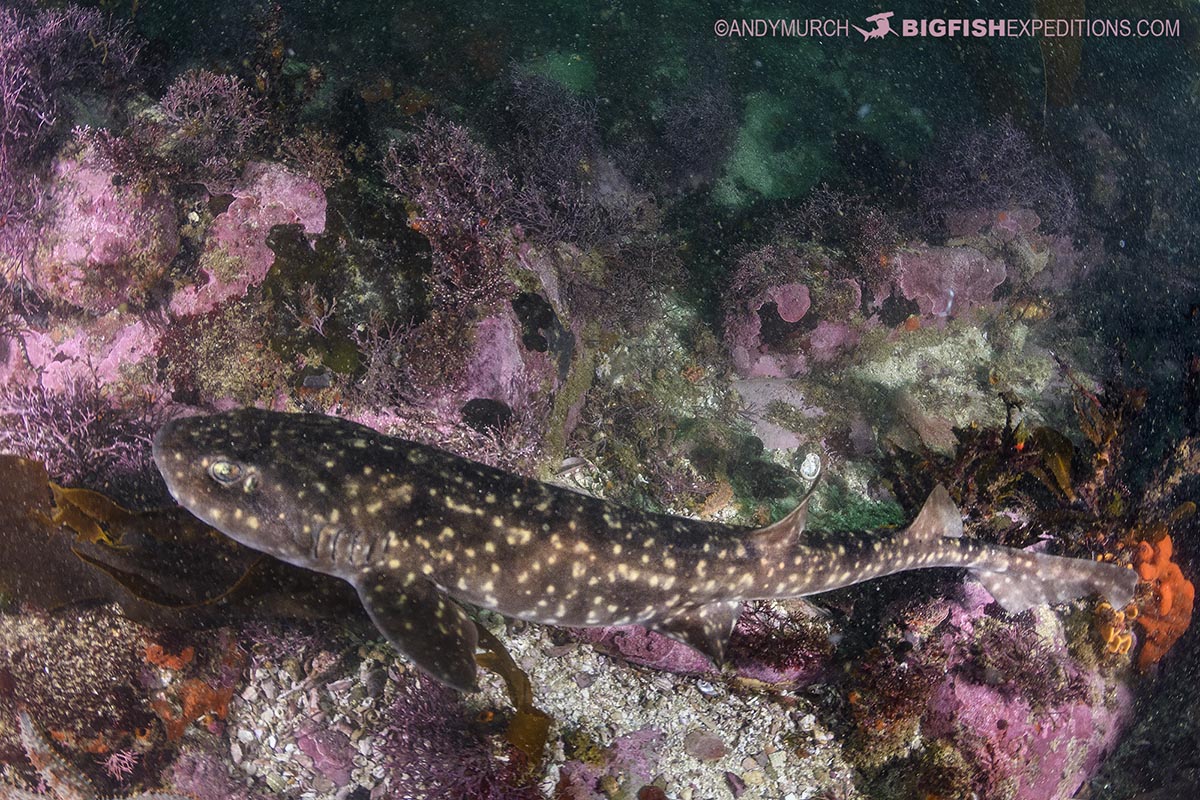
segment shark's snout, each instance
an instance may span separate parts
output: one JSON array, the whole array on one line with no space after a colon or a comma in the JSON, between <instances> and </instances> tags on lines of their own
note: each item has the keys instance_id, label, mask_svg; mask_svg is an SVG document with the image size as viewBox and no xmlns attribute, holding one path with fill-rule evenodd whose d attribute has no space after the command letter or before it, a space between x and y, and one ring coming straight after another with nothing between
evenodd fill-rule
<instances>
[{"instance_id":1,"label":"shark's snout","mask_svg":"<svg viewBox=\"0 0 1200 800\"><path fill-rule=\"evenodd\" d=\"M152 456L155 464L163 478L171 495L186 507L203 481L201 474L205 466L202 451L201 432L198 427L199 417L185 417L168 421L159 428L152 443Z\"/></svg>"}]
</instances>

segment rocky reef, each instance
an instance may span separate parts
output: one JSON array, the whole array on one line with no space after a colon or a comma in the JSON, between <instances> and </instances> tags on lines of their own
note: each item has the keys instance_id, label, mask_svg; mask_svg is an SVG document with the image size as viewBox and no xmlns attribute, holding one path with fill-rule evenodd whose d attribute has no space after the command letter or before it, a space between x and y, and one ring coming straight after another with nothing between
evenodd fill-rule
<instances>
[{"instance_id":1,"label":"rocky reef","mask_svg":"<svg viewBox=\"0 0 1200 800\"><path fill-rule=\"evenodd\" d=\"M132 2L96 9L18 2L0 10L0 791L76 800L104 797L342 800L439 797L577 800L741 798L1113 798L1198 785L1189 684L1195 664L1194 596L1200 383L1200 289L1176 262L1194 254L1195 192L1137 172L1144 147L1182 164L1169 142L1134 138L1130 119L1073 106L1035 124L1018 109L932 108L918 85L949 69L866 51L842 61L811 45L720 48L668 36L643 14L605 11L609 42L544 43L529 31L591 29L579 19L461 17L459 10L373 10L370 32L348 3L322 10L222 3L195 11L216 29L237 18L238 31L219 44ZM632 507L761 528L794 509L821 465L808 526L822 535L900 529L939 482L950 488L970 539L1128 566L1141 578L1135 603L1116 609L1095 597L1007 616L973 580L953 571L916 571L812 598L746 604L721 668L690 647L640 627L566 629L528 624L480 610L482 691L463 696L431 682L381 640L348 586L250 552L172 505L149 456L153 433L166 419L242 406L328 414ZM981 90L997 64L959 63Z\"/></svg>"}]
</instances>

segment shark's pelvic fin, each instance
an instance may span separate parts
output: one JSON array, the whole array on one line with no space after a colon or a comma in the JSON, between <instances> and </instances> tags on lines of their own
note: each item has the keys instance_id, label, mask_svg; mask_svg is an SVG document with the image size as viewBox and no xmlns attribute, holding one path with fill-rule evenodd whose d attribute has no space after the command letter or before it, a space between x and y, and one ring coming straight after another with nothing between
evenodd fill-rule
<instances>
[{"instance_id":1,"label":"shark's pelvic fin","mask_svg":"<svg viewBox=\"0 0 1200 800\"><path fill-rule=\"evenodd\" d=\"M364 571L354 583L364 606L373 622L396 649L419 666L447 685L463 691L473 691L476 687L476 662L474 657L478 636L475 624L461 607L424 578L404 579L402 575L392 570L376 568Z\"/></svg>"},{"instance_id":2,"label":"shark's pelvic fin","mask_svg":"<svg viewBox=\"0 0 1200 800\"><path fill-rule=\"evenodd\" d=\"M690 646L706 655L718 666L723 665L729 640L743 604L739 601L727 601L683 608L668 617L654 623L650 626L653 630Z\"/></svg>"}]
</instances>

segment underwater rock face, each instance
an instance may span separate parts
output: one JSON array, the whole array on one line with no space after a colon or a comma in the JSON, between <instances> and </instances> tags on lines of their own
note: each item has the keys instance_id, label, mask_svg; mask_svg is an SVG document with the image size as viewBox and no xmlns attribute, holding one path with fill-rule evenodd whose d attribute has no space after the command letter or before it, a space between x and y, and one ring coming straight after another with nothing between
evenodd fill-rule
<instances>
[{"instance_id":1,"label":"underwater rock face","mask_svg":"<svg viewBox=\"0 0 1200 800\"><path fill-rule=\"evenodd\" d=\"M1102 757L1113 748L1133 717L1133 698L1130 688L1100 667L1084 665L1069 653L1066 633L1058 616L1046 606L1033 610L1033 623L1004 619L1004 628L985 628L991 621L985 611L992 599L980 585L967 580L958 598L948 602L941 643L951 652L941 679L934 687L920 727L924 738L951 744L972 766L976 788L986 797L1002 796L1032 800L1069 798L1098 770Z\"/></svg>"},{"instance_id":2,"label":"underwater rock face","mask_svg":"<svg viewBox=\"0 0 1200 800\"><path fill-rule=\"evenodd\" d=\"M1132 694L1125 688L1120 689L1117 709L1107 709L1103 702L1104 682L1095 677L1088 683L1095 699L1071 703L1038 714L1032 711L1026 699L1007 696L1003 688L949 681L936 690L925 731L951 739L980 769L992 791L986 796L998 796L1009 790L1013 797L1034 800L1069 799L1097 769L1104 754L1112 749L1132 714Z\"/></svg>"},{"instance_id":3,"label":"underwater rock face","mask_svg":"<svg viewBox=\"0 0 1200 800\"><path fill-rule=\"evenodd\" d=\"M90 158L78 159L60 158L52 169L51 205L55 210L52 221L43 230L42 239L30 269L29 280L50 297L95 313L105 313L124 303L138 303L148 288L163 275L178 251L180 242L173 206L167 196L120 185L114 173Z\"/></svg>"},{"instance_id":4,"label":"underwater rock face","mask_svg":"<svg viewBox=\"0 0 1200 800\"><path fill-rule=\"evenodd\" d=\"M524 410L541 390L558 386L554 366L546 355L522 348L521 329L511 314L503 312L477 322L474 329L474 345L467 364L464 400L485 399L505 404L509 409Z\"/></svg>"},{"instance_id":5,"label":"underwater rock face","mask_svg":"<svg viewBox=\"0 0 1200 800\"><path fill-rule=\"evenodd\" d=\"M200 287L186 287L176 292L170 304L171 311L179 316L209 312L224 301L244 295L250 286L262 283L274 262L275 254L267 244L267 238L273 226L299 224L309 236L324 233L326 218L326 198L319 184L273 163L256 162L247 166L239 185L231 191L235 199L226 210L213 220L208 236L208 244L199 264L206 280Z\"/></svg>"},{"instance_id":6,"label":"underwater rock face","mask_svg":"<svg viewBox=\"0 0 1200 800\"><path fill-rule=\"evenodd\" d=\"M1005 281L1006 271L1003 261L988 258L976 249L965 247L939 247L922 245L899 253L895 256L896 287L904 297L917 302L922 315L937 317L956 316L973 308L991 302L993 292Z\"/></svg>"},{"instance_id":7,"label":"underwater rock face","mask_svg":"<svg viewBox=\"0 0 1200 800\"><path fill-rule=\"evenodd\" d=\"M102 386L117 384L123 379L122 371L130 369L154 353L159 335L148 323L140 319L128 322L128 317L110 314L65 332L61 330L40 331L31 328L18 334L29 368L23 367L10 378L38 384L47 391L59 393L66 391L73 382L93 380ZM0 378L9 378L0 371Z\"/></svg>"},{"instance_id":8,"label":"underwater rock face","mask_svg":"<svg viewBox=\"0 0 1200 800\"><path fill-rule=\"evenodd\" d=\"M951 238L948 244L972 246L990 258L1002 259L1006 264L1008 280L1019 290L1023 288L1057 294L1066 292L1076 283L1089 264L1103 259L1097 244L1081 237L1082 250L1078 249L1072 236L1047 231L1046 226L1037 213L1027 208L1017 207L995 209L980 207L950 214L945 222Z\"/></svg>"},{"instance_id":9,"label":"underwater rock face","mask_svg":"<svg viewBox=\"0 0 1200 800\"><path fill-rule=\"evenodd\" d=\"M807 361L803 354L771 352L763 340L760 310L769 304L784 323L799 323L811 307L809 287L801 283L791 282L771 286L743 309L744 313L727 322L726 335L735 367L744 377L787 377L806 371Z\"/></svg>"},{"instance_id":10,"label":"underwater rock face","mask_svg":"<svg viewBox=\"0 0 1200 800\"><path fill-rule=\"evenodd\" d=\"M737 380L733 385L743 404L743 413L752 426L755 433L767 449L797 449L807 438L771 419L770 410L776 404L785 404L800 417L814 422L826 414L825 410L814 404L794 382L775 378Z\"/></svg>"},{"instance_id":11,"label":"underwater rock face","mask_svg":"<svg viewBox=\"0 0 1200 800\"><path fill-rule=\"evenodd\" d=\"M737 374L745 378L788 378L806 375L817 367L828 367L855 351L864 333L878 324L863 317L863 275L851 276L822 248L781 238L740 258L726 297L724 340Z\"/></svg>"}]
</instances>

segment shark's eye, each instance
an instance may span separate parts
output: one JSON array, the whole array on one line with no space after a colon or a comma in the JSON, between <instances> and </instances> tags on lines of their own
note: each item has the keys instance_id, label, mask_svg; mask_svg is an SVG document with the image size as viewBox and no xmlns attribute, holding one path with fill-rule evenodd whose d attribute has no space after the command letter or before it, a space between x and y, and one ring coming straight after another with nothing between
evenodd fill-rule
<instances>
[{"instance_id":1,"label":"shark's eye","mask_svg":"<svg viewBox=\"0 0 1200 800\"><path fill-rule=\"evenodd\" d=\"M242 467L238 464L233 462L222 460L218 460L213 462L209 468L209 473L214 480L224 485L231 485L237 482L241 477L243 472Z\"/></svg>"}]
</instances>

